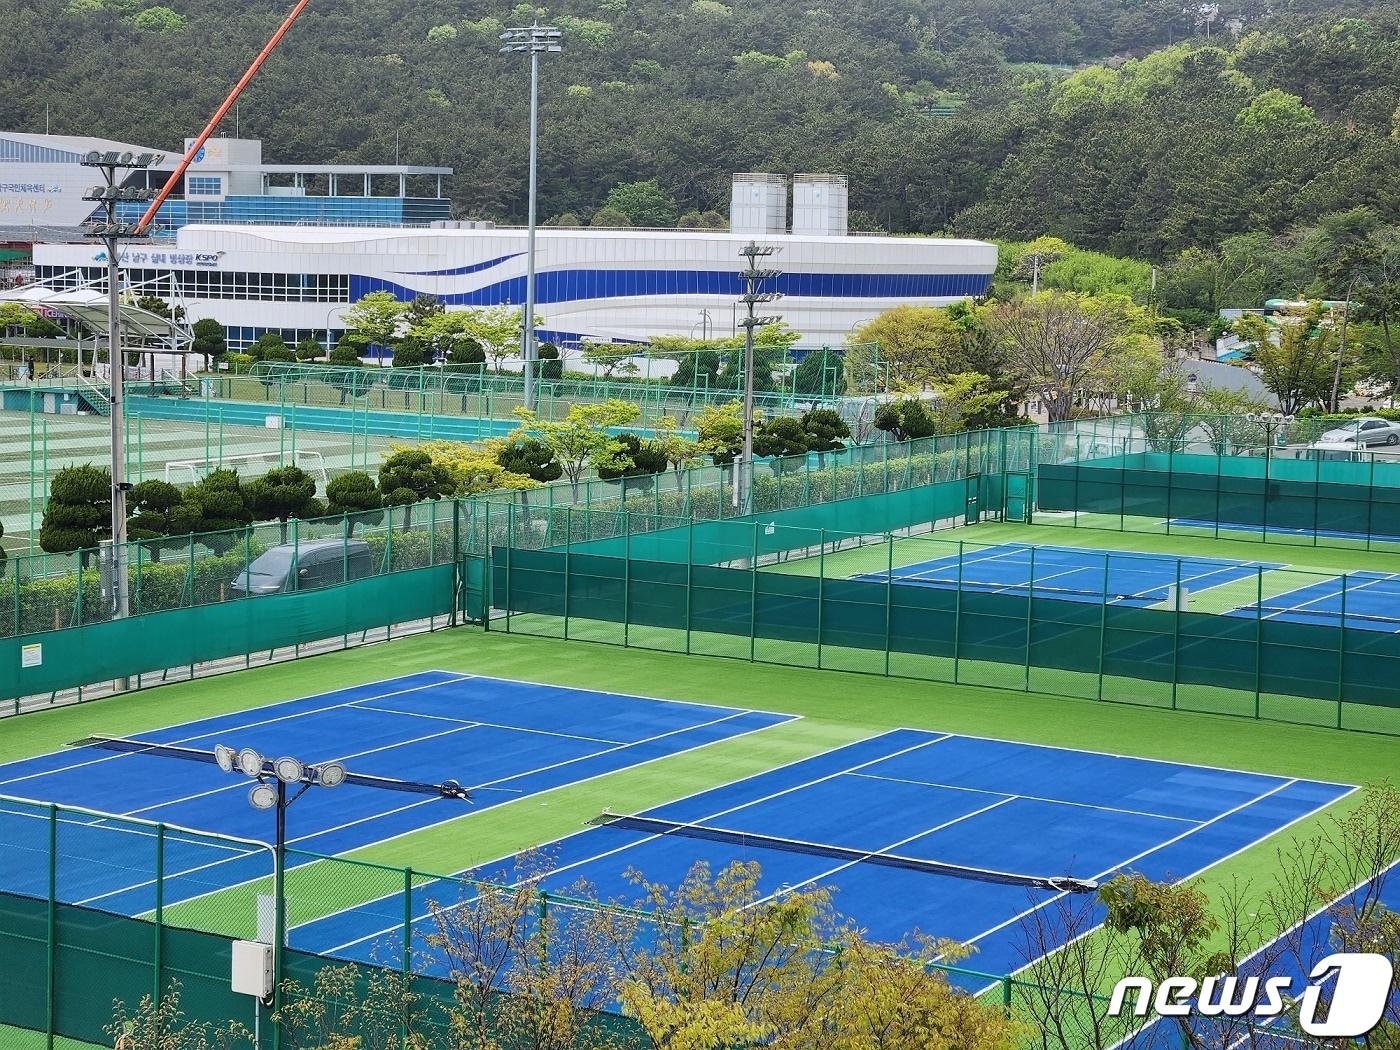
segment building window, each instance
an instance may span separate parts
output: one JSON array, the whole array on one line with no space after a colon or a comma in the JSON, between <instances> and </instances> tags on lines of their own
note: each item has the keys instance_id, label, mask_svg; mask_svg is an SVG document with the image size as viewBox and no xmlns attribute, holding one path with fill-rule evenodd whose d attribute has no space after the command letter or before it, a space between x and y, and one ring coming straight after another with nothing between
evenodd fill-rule
<instances>
[{"instance_id":1,"label":"building window","mask_svg":"<svg viewBox=\"0 0 1400 1050\"><path fill-rule=\"evenodd\" d=\"M222 193L222 178L215 176L189 176L186 180L186 196L216 196Z\"/></svg>"}]
</instances>

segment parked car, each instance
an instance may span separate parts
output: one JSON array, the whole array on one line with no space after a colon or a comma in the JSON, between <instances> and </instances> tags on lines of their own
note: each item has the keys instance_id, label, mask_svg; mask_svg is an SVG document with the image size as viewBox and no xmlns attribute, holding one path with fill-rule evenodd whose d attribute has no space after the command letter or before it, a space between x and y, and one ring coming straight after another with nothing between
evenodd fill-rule
<instances>
[{"instance_id":1,"label":"parked car","mask_svg":"<svg viewBox=\"0 0 1400 1050\"><path fill-rule=\"evenodd\" d=\"M1400 422L1395 422L1375 417L1360 417L1340 427L1327 431L1320 436L1319 442L1323 444L1354 444L1360 446L1384 445L1391 446L1400 445Z\"/></svg>"},{"instance_id":2,"label":"parked car","mask_svg":"<svg viewBox=\"0 0 1400 1050\"><path fill-rule=\"evenodd\" d=\"M232 581L230 587L232 594L246 596L315 589L360 579L373 574L373 560L368 544L362 540L329 539L282 545L263 553Z\"/></svg>"}]
</instances>

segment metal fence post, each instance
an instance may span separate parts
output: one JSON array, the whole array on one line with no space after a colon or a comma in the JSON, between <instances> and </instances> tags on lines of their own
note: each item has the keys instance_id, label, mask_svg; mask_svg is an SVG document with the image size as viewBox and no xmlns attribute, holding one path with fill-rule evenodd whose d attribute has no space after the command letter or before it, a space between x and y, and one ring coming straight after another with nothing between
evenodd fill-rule
<instances>
[{"instance_id":1,"label":"metal fence post","mask_svg":"<svg viewBox=\"0 0 1400 1050\"><path fill-rule=\"evenodd\" d=\"M164 880L164 865L166 824L158 823L156 830L155 853L155 878L154 883L155 901L154 912L152 973L153 977L152 1002L159 1008L162 999Z\"/></svg>"},{"instance_id":2,"label":"metal fence post","mask_svg":"<svg viewBox=\"0 0 1400 1050\"><path fill-rule=\"evenodd\" d=\"M758 541L759 529L758 522L750 523L752 540L750 570L751 579L750 598L750 653L749 658L751 662L756 660L757 612Z\"/></svg>"},{"instance_id":3,"label":"metal fence post","mask_svg":"<svg viewBox=\"0 0 1400 1050\"><path fill-rule=\"evenodd\" d=\"M1258 720L1261 716L1262 686L1262 649L1263 645L1262 628L1262 579L1264 572L1263 566L1258 566L1256 570L1256 595L1255 612L1256 634L1255 640L1254 707L1254 717Z\"/></svg>"},{"instance_id":4,"label":"metal fence post","mask_svg":"<svg viewBox=\"0 0 1400 1050\"><path fill-rule=\"evenodd\" d=\"M56 952L57 918L56 914L58 838L58 807L50 803L48 829L48 868L46 938L46 1050L54 1050L56 1004Z\"/></svg>"},{"instance_id":5,"label":"metal fence post","mask_svg":"<svg viewBox=\"0 0 1400 1050\"><path fill-rule=\"evenodd\" d=\"M1029 580L1026 601L1025 626L1025 649L1024 676L1023 681L1025 691L1030 691L1031 641L1033 630L1033 608L1035 592L1036 576L1035 565L1037 547L1033 544L1030 549Z\"/></svg>"},{"instance_id":6,"label":"metal fence post","mask_svg":"<svg viewBox=\"0 0 1400 1050\"><path fill-rule=\"evenodd\" d=\"M1104 697L1104 689L1106 654L1106 637L1109 587L1110 577L1109 555L1106 551L1103 556L1103 566L1102 589L1100 608L1100 624L1097 666L1097 692L1096 699L1102 701Z\"/></svg>"},{"instance_id":7,"label":"metal fence post","mask_svg":"<svg viewBox=\"0 0 1400 1050\"><path fill-rule=\"evenodd\" d=\"M822 643L824 620L825 558L825 529L819 529L819 567L817 605L816 664L817 669L822 669Z\"/></svg>"},{"instance_id":8,"label":"metal fence post","mask_svg":"<svg viewBox=\"0 0 1400 1050\"><path fill-rule=\"evenodd\" d=\"M885 648L884 673L888 677L891 671L892 621L893 563L893 534L886 533L887 555L887 570L885 584Z\"/></svg>"},{"instance_id":9,"label":"metal fence post","mask_svg":"<svg viewBox=\"0 0 1400 1050\"><path fill-rule=\"evenodd\" d=\"M1343 724L1343 710L1345 679L1346 651L1346 623L1347 593L1351 574L1344 573L1341 578L1341 603L1338 630L1337 710L1336 728L1341 729Z\"/></svg>"},{"instance_id":10,"label":"metal fence post","mask_svg":"<svg viewBox=\"0 0 1400 1050\"><path fill-rule=\"evenodd\" d=\"M569 599L571 560L573 532L572 527L572 505L565 507L566 515L565 543L562 600L563 604L563 637L566 641L569 636Z\"/></svg>"},{"instance_id":11,"label":"metal fence post","mask_svg":"<svg viewBox=\"0 0 1400 1050\"><path fill-rule=\"evenodd\" d=\"M960 648L962 611L963 579L966 540L958 540L958 559L957 580L954 592L953 658L953 683L957 685L959 681L960 667Z\"/></svg>"},{"instance_id":12,"label":"metal fence post","mask_svg":"<svg viewBox=\"0 0 1400 1050\"><path fill-rule=\"evenodd\" d=\"M1176 711L1178 704L1178 690L1180 671L1181 631L1181 616L1180 612L1182 603L1181 584L1181 560L1179 556L1175 561L1175 580L1173 593L1173 660L1171 690L1171 708Z\"/></svg>"}]
</instances>

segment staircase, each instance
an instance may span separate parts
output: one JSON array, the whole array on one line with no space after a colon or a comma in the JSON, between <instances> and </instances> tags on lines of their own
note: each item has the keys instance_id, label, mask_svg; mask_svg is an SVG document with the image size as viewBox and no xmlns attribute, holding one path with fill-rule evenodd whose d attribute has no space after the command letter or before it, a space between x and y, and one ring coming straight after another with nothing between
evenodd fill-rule
<instances>
[{"instance_id":1,"label":"staircase","mask_svg":"<svg viewBox=\"0 0 1400 1050\"><path fill-rule=\"evenodd\" d=\"M100 416L107 417L111 415L111 402L107 388L98 385L86 377L79 377L80 385L84 398Z\"/></svg>"}]
</instances>

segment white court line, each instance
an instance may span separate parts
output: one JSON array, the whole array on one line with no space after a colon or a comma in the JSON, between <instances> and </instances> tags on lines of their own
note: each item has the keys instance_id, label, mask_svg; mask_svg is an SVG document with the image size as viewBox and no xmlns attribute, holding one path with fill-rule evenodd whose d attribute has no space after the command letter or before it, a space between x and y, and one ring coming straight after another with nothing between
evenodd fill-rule
<instances>
[{"instance_id":1,"label":"white court line","mask_svg":"<svg viewBox=\"0 0 1400 1050\"><path fill-rule=\"evenodd\" d=\"M871 857L885 854L909 843L985 813L1016 800L1018 796L1006 797L963 815L917 832L871 853ZM866 861L870 857L864 857L856 860L850 860L802 881L792 884L786 884L778 890L743 907L747 908L755 906L789 893L803 886L812 884L828 878L844 870Z\"/></svg>"},{"instance_id":2,"label":"white court line","mask_svg":"<svg viewBox=\"0 0 1400 1050\"><path fill-rule=\"evenodd\" d=\"M747 806L843 775L853 769L857 769L949 739L952 734L944 734L901 749L773 793L760 799L751 800L699 819L711 820ZM720 791L756 777L766 776L797 765L822 758L847 748L877 740L900 731L890 730L872 737L837 745L825 751L802 757L757 773L738 778L725 784L709 787L665 804L676 805L712 792ZM655 839L661 836L651 835L621 847L593 855L548 872L548 877L592 862ZM402 928L400 923L392 927L378 930L326 950L323 954L332 954ZM512 860L518 853L512 853L473 865L473 871ZM427 919L431 913L425 913L412 918L414 923ZM450 910L468 902L460 901L444 910ZM589 834L585 830L574 835ZM342 913L355 910L343 908Z\"/></svg>"},{"instance_id":3,"label":"white court line","mask_svg":"<svg viewBox=\"0 0 1400 1050\"><path fill-rule=\"evenodd\" d=\"M1182 817L1116 807L1091 804L1019 793L1012 793L912 779L886 776L870 773L854 773L853 776L869 779L895 782L960 791L1003 796L1011 798L1083 808L1113 813L1195 824L1199 825L1201 821Z\"/></svg>"},{"instance_id":4,"label":"white court line","mask_svg":"<svg viewBox=\"0 0 1400 1050\"><path fill-rule=\"evenodd\" d=\"M1272 618L1306 610L1308 606L1338 598L1376 584L1400 578L1398 574L1384 574L1357 586L1334 586L1316 598L1269 613L1262 618ZM1315 583L1293 589L1268 599L1270 603L1320 585ZM1342 616L1341 609L1335 612L1325 611L1320 615L1335 615L1339 620ZM1339 583L1343 577L1333 577L1332 583Z\"/></svg>"},{"instance_id":5,"label":"white court line","mask_svg":"<svg viewBox=\"0 0 1400 1050\"><path fill-rule=\"evenodd\" d=\"M359 709L390 714L399 714L411 717L442 721L489 728L503 729L523 733L613 745L624 744L627 742L604 738L592 737L579 734L556 732L507 724L455 718L446 716L365 706L361 704Z\"/></svg>"},{"instance_id":6,"label":"white court line","mask_svg":"<svg viewBox=\"0 0 1400 1050\"><path fill-rule=\"evenodd\" d=\"M370 700L441 687L470 679L475 676L465 674L456 679L430 683L348 701L344 701L317 708L311 708L226 728L219 727L174 740L163 741L159 743L170 745L178 745L217 734L234 733L291 719L352 706L361 700ZM83 768L104 762L114 761L131 754L138 754L142 752L119 752L25 775L0 782L0 788L24 781ZM150 731L163 732L169 729L188 727L227 716L211 716L211 717ZM273 707L307 698L296 698L292 700L280 701L262 707ZM330 694L313 694L312 699L316 696ZM251 712L232 712L236 714ZM360 688L352 686L346 689ZM399 676L405 678L411 676ZM379 683L367 683L373 685Z\"/></svg>"},{"instance_id":7,"label":"white court line","mask_svg":"<svg viewBox=\"0 0 1400 1050\"><path fill-rule=\"evenodd\" d=\"M1280 791L1299 783L1298 779L1290 779L1261 794L1217 815L1173 837L1152 846L1125 860L1116 863L1090 878L1097 881L1173 844L1215 823L1258 803ZM987 930L961 943L971 945L1001 930L1067 895L1064 891L1054 895Z\"/></svg>"},{"instance_id":8,"label":"white court line","mask_svg":"<svg viewBox=\"0 0 1400 1050\"><path fill-rule=\"evenodd\" d=\"M782 721L767 725L758 726L752 729L716 740L707 741L654 757L641 762L636 762L620 767L610 769L559 785L526 794L521 794L518 799L508 800L512 803L533 797L537 795L568 787L572 787L599 779L620 771L638 769L677 756L686 754L715 744L735 740L793 721L799 720L801 716L787 716ZM416 834L428 828L460 818L459 816L453 816L399 832L386 838L379 839L370 844L376 848L410 835ZM240 883L233 883L228 886L223 886L186 898L182 898L181 903L195 900L223 892L241 885L247 885L258 880L245 880ZM368 902L360 902L362 903L309 921L314 922L345 912L352 911ZM322 830L291 841L297 842L304 841L308 838L313 838L321 834L340 829L333 828ZM390 812L399 812L427 802L440 801L435 797L397 809ZM744 714L774 714L770 712L755 712L743 711L727 716L725 720ZM477 790L503 790L498 788L494 788L488 785L477 785ZM310 863L319 863L322 859L333 860L334 856L325 858L318 858ZM499 858L485 863L495 863L507 858ZM710 705L694 705L698 707L712 706ZM390 814L386 812L379 815L385 816ZM607 694L611 695L628 695L626 694ZM647 741L637 741L642 743ZM501 681L510 681L505 679ZM603 752L594 752L598 754Z\"/></svg>"}]
</instances>

